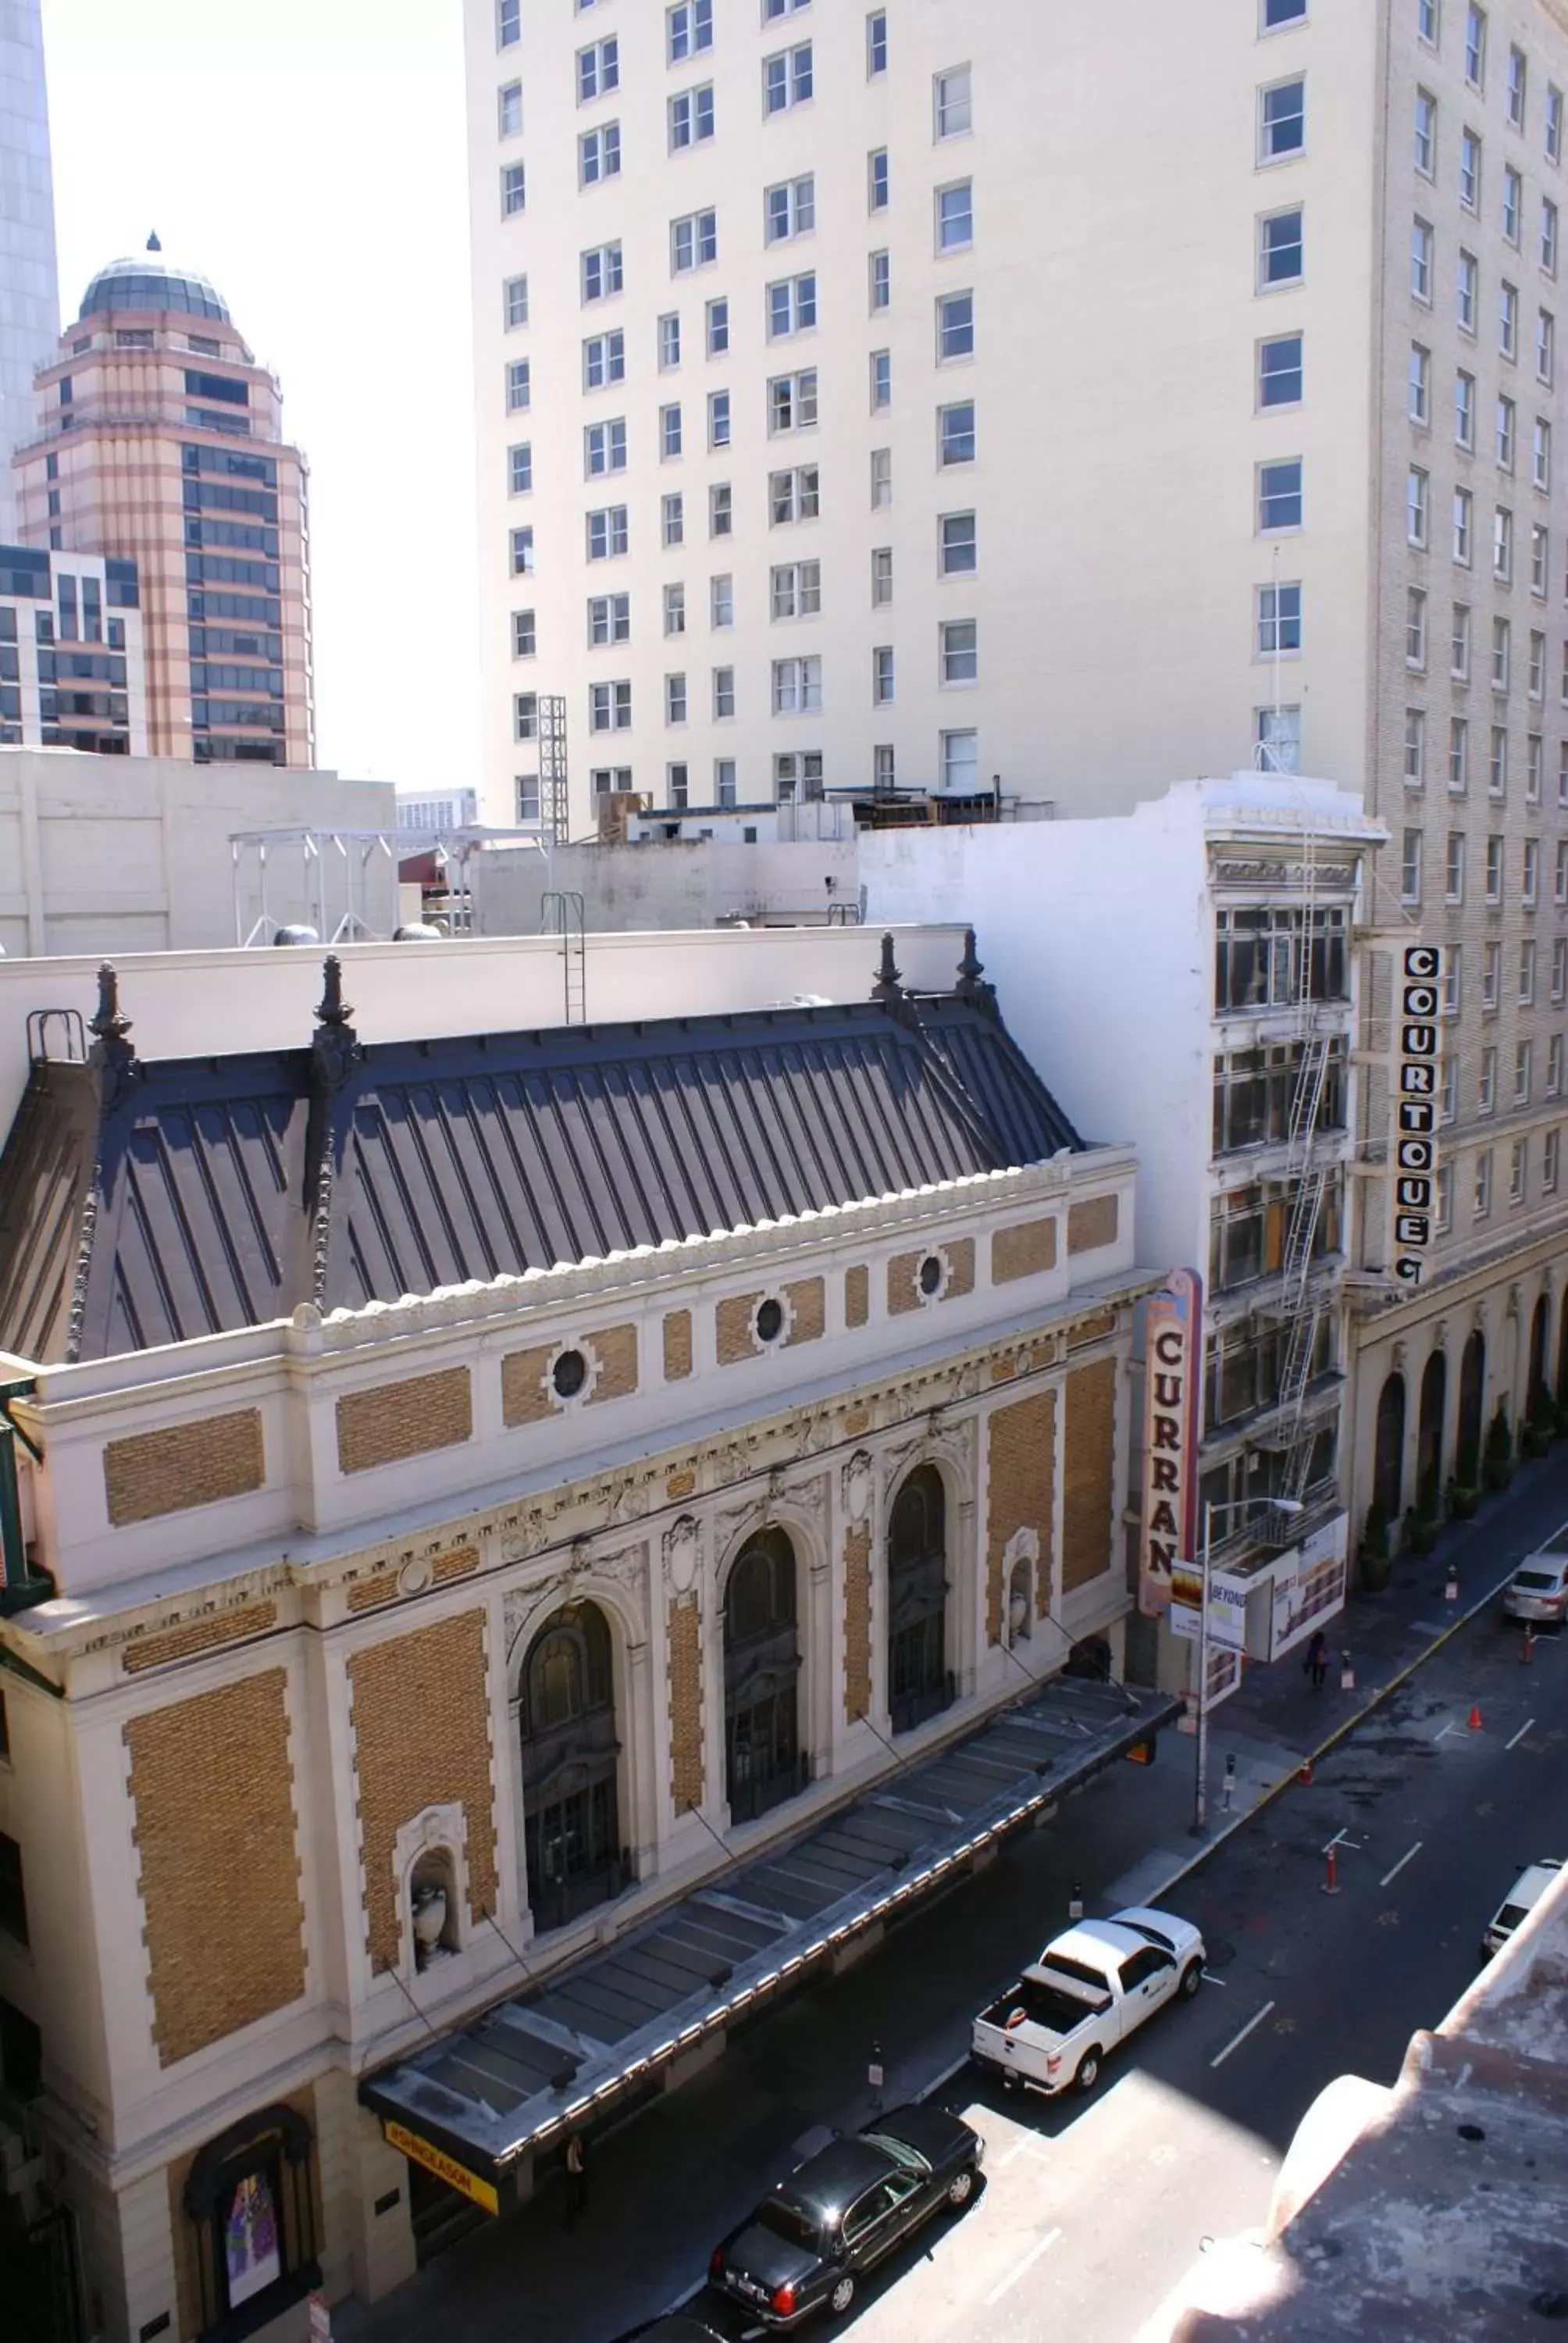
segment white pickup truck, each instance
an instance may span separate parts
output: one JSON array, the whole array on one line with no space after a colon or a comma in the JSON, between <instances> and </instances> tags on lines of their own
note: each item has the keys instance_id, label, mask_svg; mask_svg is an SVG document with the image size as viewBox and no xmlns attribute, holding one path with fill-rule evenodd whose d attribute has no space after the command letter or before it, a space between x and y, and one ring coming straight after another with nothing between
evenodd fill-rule
<instances>
[{"instance_id":1,"label":"white pickup truck","mask_svg":"<svg viewBox=\"0 0 1568 2343\"><path fill-rule=\"evenodd\" d=\"M1194 1997L1201 1979L1205 1952L1201 1934L1190 1923L1158 1910L1131 1907L1107 1920L1081 1921L1047 1946L1034 1964L974 2021L971 2047L974 2059L1002 2073L1004 2083L1053 2095L1073 2087L1086 2093L1094 2087L1105 2056L1171 1997Z\"/></svg>"}]
</instances>

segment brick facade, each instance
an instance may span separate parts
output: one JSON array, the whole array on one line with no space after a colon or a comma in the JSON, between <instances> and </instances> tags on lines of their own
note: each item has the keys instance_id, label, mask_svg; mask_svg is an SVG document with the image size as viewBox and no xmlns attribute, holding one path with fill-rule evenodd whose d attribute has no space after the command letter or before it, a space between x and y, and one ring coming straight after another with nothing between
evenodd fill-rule
<instances>
[{"instance_id":1,"label":"brick facade","mask_svg":"<svg viewBox=\"0 0 1568 2343\"><path fill-rule=\"evenodd\" d=\"M1053 1217L1045 1217L1000 1229L991 1236L991 1283L999 1285L1054 1269L1057 1258L1057 1223Z\"/></svg>"},{"instance_id":2,"label":"brick facade","mask_svg":"<svg viewBox=\"0 0 1568 2343\"><path fill-rule=\"evenodd\" d=\"M1068 1220L1068 1250L1070 1256L1115 1243L1119 1231L1119 1196L1112 1193L1073 1202L1070 1206Z\"/></svg>"},{"instance_id":3,"label":"brick facade","mask_svg":"<svg viewBox=\"0 0 1568 2343\"><path fill-rule=\"evenodd\" d=\"M560 1403L549 1392L549 1366L564 1346L558 1342L506 1353L501 1362L502 1417L508 1429L549 1420L561 1414ZM584 1404L633 1394L638 1387L638 1328L628 1323L596 1330L582 1337L586 1348L598 1368ZM667 1363L668 1354L668 1320L665 1336Z\"/></svg>"},{"instance_id":4,"label":"brick facade","mask_svg":"<svg viewBox=\"0 0 1568 2343\"><path fill-rule=\"evenodd\" d=\"M1106 1572L1112 1559L1115 1420L1117 1363L1107 1357L1072 1371L1067 1378L1064 1433L1063 1547L1062 1584L1068 1593Z\"/></svg>"},{"instance_id":5,"label":"brick facade","mask_svg":"<svg viewBox=\"0 0 1568 2343\"><path fill-rule=\"evenodd\" d=\"M276 1667L131 1718L124 1725L150 1985L154 2006L153 2031L161 2066L168 2066L301 1997L306 1988L306 1963L285 1670Z\"/></svg>"},{"instance_id":6,"label":"brick facade","mask_svg":"<svg viewBox=\"0 0 1568 2343\"><path fill-rule=\"evenodd\" d=\"M722 1300L716 1311L717 1359L721 1367L758 1356L762 1349L778 1350L820 1338L825 1332L825 1285L820 1277L789 1282L781 1289L789 1308L787 1330L776 1343L761 1347L754 1338L754 1322L759 1306L769 1297L767 1289Z\"/></svg>"},{"instance_id":7,"label":"brick facade","mask_svg":"<svg viewBox=\"0 0 1568 2343\"><path fill-rule=\"evenodd\" d=\"M988 1642L995 1645L1002 1641L1007 1595L1004 1581L1004 1554L1009 1543L1021 1527L1034 1530L1039 1539L1040 1564L1035 1597L1037 1616L1048 1610L1054 1527L1056 1393L1046 1389L993 1412L988 1421L988 1501L986 1608Z\"/></svg>"},{"instance_id":8,"label":"brick facade","mask_svg":"<svg viewBox=\"0 0 1568 2343\"><path fill-rule=\"evenodd\" d=\"M468 1369L461 1367L378 1385L340 1397L336 1404L339 1469L347 1475L468 1442L473 1433L472 1401Z\"/></svg>"},{"instance_id":9,"label":"brick facade","mask_svg":"<svg viewBox=\"0 0 1568 2343\"><path fill-rule=\"evenodd\" d=\"M670 1733L670 1791L677 1816L701 1806L704 1792L704 1734L702 1706L701 1614L695 1593L670 1598L668 1614L668 1718Z\"/></svg>"},{"instance_id":10,"label":"brick facade","mask_svg":"<svg viewBox=\"0 0 1568 2343\"><path fill-rule=\"evenodd\" d=\"M160 1633L137 1638L126 1645L121 1662L126 1674L132 1674L195 1656L205 1651L264 1633L276 1624L276 1605L269 1601L217 1614Z\"/></svg>"},{"instance_id":11,"label":"brick facade","mask_svg":"<svg viewBox=\"0 0 1568 2343\"><path fill-rule=\"evenodd\" d=\"M498 1880L492 1780L492 1749L485 1614L474 1609L351 1654L347 1664L351 1693L367 1945L373 1974L398 1965L403 1921L393 1855L397 1830L428 1805L461 1802L466 1817L469 1918L472 1925L497 1909Z\"/></svg>"},{"instance_id":12,"label":"brick facade","mask_svg":"<svg viewBox=\"0 0 1568 2343\"><path fill-rule=\"evenodd\" d=\"M864 1265L852 1265L845 1272L844 1302L846 1327L857 1328L868 1323L869 1312L869 1269Z\"/></svg>"},{"instance_id":13,"label":"brick facade","mask_svg":"<svg viewBox=\"0 0 1568 2343\"><path fill-rule=\"evenodd\" d=\"M844 1716L850 1724L869 1715L871 1702L871 1535L869 1524L849 1527L845 1536L844 1688Z\"/></svg>"},{"instance_id":14,"label":"brick facade","mask_svg":"<svg viewBox=\"0 0 1568 2343\"><path fill-rule=\"evenodd\" d=\"M264 1485L266 1466L260 1412L253 1407L108 1442L104 1449L104 1471L108 1519L116 1528L253 1492Z\"/></svg>"},{"instance_id":15,"label":"brick facade","mask_svg":"<svg viewBox=\"0 0 1568 2343\"><path fill-rule=\"evenodd\" d=\"M693 1369L692 1324L690 1312L684 1310L666 1313L662 1322L663 1371L666 1383L689 1378Z\"/></svg>"}]
</instances>

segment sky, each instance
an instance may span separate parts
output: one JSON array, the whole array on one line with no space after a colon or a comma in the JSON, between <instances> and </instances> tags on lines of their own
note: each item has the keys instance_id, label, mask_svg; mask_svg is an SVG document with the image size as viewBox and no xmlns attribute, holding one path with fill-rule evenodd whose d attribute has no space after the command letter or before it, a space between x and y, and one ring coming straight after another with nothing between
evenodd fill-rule
<instances>
[{"instance_id":1,"label":"sky","mask_svg":"<svg viewBox=\"0 0 1568 2343\"><path fill-rule=\"evenodd\" d=\"M209 277L252 349L282 380L285 429L309 459L319 764L422 789L475 782L478 751L477 595L461 0L43 0L62 311L73 320L92 274L158 232L166 258Z\"/></svg>"}]
</instances>

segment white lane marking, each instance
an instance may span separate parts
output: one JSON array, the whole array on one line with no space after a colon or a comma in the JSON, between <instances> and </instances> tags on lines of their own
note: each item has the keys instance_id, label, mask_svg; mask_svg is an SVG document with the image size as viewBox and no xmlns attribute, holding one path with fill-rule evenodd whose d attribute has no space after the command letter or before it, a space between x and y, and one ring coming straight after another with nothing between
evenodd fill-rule
<instances>
[{"instance_id":1,"label":"white lane marking","mask_svg":"<svg viewBox=\"0 0 1568 2343\"><path fill-rule=\"evenodd\" d=\"M1347 1832L1342 1828L1323 1847L1321 1851L1325 1855L1332 1850L1342 1845L1352 1851L1362 1851L1361 1844L1351 1839Z\"/></svg>"},{"instance_id":2,"label":"white lane marking","mask_svg":"<svg viewBox=\"0 0 1568 2343\"><path fill-rule=\"evenodd\" d=\"M1051 2159L1038 2151L1047 2144L1037 2140L1036 2136L1026 2132L1012 2147L1000 2160L997 2169L1004 2169L1021 2155L1029 2155L1032 2160L1045 2164Z\"/></svg>"},{"instance_id":3,"label":"white lane marking","mask_svg":"<svg viewBox=\"0 0 1568 2343\"><path fill-rule=\"evenodd\" d=\"M1205 1970L1202 1974L1201 1982L1224 1988L1228 1983L1225 1979L1211 1975Z\"/></svg>"},{"instance_id":4,"label":"white lane marking","mask_svg":"<svg viewBox=\"0 0 1568 2343\"><path fill-rule=\"evenodd\" d=\"M1421 1849L1425 1842L1416 1842L1383 1877L1379 1884L1381 1887L1387 1887L1398 1875Z\"/></svg>"},{"instance_id":5,"label":"white lane marking","mask_svg":"<svg viewBox=\"0 0 1568 2343\"><path fill-rule=\"evenodd\" d=\"M1536 1720L1532 1716L1505 1745L1506 1749L1511 1750L1530 1732Z\"/></svg>"},{"instance_id":6,"label":"white lane marking","mask_svg":"<svg viewBox=\"0 0 1568 2343\"><path fill-rule=\"evenodd\" d=\"M1434 1737L1434 1744L1439 1743L1456 1728L1453 1721L1450 1720Z\"/></svg>"},{"instance_id":7,"label":"white lane marking","mask_svg":"<svg viewBox=\"0 0 1568 2343\"><path fill-rule=\"evenodd\" d=\"M1241 2046L1277 2004L1271 1998L1210 2063L1211 2069L1218 2067Z\"/></svg>"},{"instance_id":8,"label":"white lane marking","mask_svg":"<svg viewBox=\"0 0 1568 2343\"><path fill-rule=\"evenodd\" d=\"M1060 2228L1048 2232L1023 2258L991 2291L985 2298L985 2308L994 2307L1007 2292L1061 2236Z\"/></svg>"}]
</instances>

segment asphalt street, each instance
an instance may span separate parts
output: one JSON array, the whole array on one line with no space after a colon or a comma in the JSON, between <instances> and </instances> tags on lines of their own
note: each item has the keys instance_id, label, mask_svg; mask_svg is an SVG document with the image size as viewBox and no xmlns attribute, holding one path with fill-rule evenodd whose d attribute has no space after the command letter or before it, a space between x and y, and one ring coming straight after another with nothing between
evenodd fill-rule
<instances>
[{"instance_id":1,"label":"asphalt street","mask_svg":"<svg viewBox=\"0 0 1568 2343\"><path fill-rule=\"evenodd\" d=\"M1115 1885L1147 1860L1154 1809L1168 1844L1191 1769L1191 1743L1165 1735L1153 1775L1118 1767L854 1970L742 2032L712 2070L596 2147L588 2218L568 2237L553 2188L512 2222L488 2227L371 2311L341 2305L333 2323L351 2342L408 2343L436 2328L516 2343L604 2343L690 2292L717 2238L830 2127L863 2123L872 2110L865 2066L879 2043L889 2103L928 2091L981 2129L989 2145L985 2185L965 2214L941 2218L870 2283L839 2332L861 2343L1012 2343L1068 2333L1079 2343L1131 2343L1209 2237L1260 2223L1283 2148L1317 2091L1341 2072L1392 2082L1414 2029L1439 2021L1476 1972L1479 1933L1523 1865L1544 1853L1568 1856L1568 1638L1542 1634L1530 1666L1494 1602L1456 1632L1330 1752L1311 1787L1290 1785L1191 1870L1168 1901L1205 1930L1211 1970L1197 2002L1161 2012L1108 2066L1091 2098L1050 2100L1007 2095L963 2060L970 2017L1065 1922L1068 1882L1081 1879L1090 1910L1108 1910ZM1497 1518L1464 1588L1467 1604L1503 1578L1509 1557L1563 1516L1568 1459L1553 1458ZM1323 1738L1350 1706L1332 1682L1316 1706L1292 1666L1275 1689L1298 1747ZM1411 1660L1445 1624L1440 1594L1412 1616ZM1323 1893L1329 1841L1335 1840L1339 1893Z\"/></svg>"}]
</instances>

